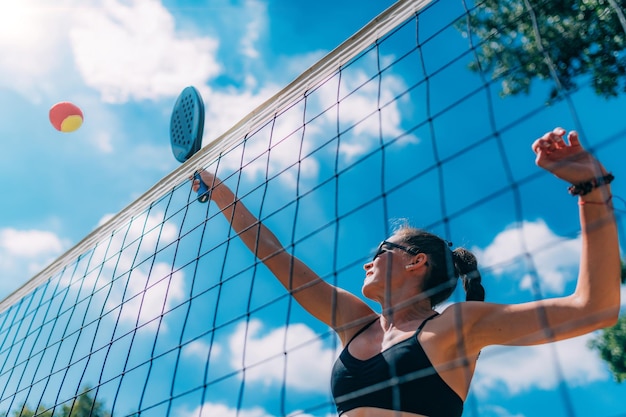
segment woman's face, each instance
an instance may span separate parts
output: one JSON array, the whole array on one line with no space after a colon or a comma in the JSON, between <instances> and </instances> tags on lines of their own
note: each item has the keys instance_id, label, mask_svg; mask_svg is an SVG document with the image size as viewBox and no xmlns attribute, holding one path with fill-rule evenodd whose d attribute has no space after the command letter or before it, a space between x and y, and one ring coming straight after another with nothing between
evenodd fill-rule
<instances>
[{"instance_id":1,"label":"woman's face","mask_svg":"<svg viewBox=\"0 0 626 417\"><path fill-rule=\"evenodd\" d=\"M403 243L397 236L393 236L380 244L372 260L364 265L365 274L365 278L362 290L364 296L374 300L379 300L386 290L393 289L395 283L400 284L400 275L404 275L407 265L411 263L411 258L417 254L417 251Z\"/></svg>"}]
</instances>

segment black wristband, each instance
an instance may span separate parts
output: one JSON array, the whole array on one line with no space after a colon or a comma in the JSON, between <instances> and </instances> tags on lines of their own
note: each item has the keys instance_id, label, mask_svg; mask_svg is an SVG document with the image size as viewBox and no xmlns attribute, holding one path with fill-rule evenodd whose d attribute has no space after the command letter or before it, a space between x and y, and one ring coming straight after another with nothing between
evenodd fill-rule
<instances>
[{"instance_id":1,"label":"black wristband","mask_svg":"<svg viewBox=\"0 0 626 417\"><path fill-rule=\"evenodd\" d=\"M602 177L595 178L589 181L577 184L572 185L568 187L568 191L571 195L576 196L582 196L587 194L594 189L599 187L603 185L610 184L614 180L614 176L610 173Z\"/></svg>"}]
</instances>

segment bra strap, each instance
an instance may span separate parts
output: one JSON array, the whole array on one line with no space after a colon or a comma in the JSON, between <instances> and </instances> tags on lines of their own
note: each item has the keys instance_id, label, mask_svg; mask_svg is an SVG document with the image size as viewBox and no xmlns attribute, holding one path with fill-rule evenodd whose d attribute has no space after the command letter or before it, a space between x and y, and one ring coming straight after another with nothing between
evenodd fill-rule
<instances>
[{"instance_id":1,"label":"bra strap","mask_svg":"<svg viewBox=\"0 0 626 417\"><path fill-rule=\"evenodd\" d=\"M417 333L419 333L428 321L434 318L440 314L436 312L434 314L427 318L421 323L416 332Z\"/></svg>"},{"instance_id":2,"label":"bra strap","mask_svg":"<svg viewBox=\"0 0 626 417\"><path fill-rule=\"evenodd\" d=\"M357 331L357 333L350 339L346 345L346 347L358 336L366 330L377 321L379 320L379 317L376 317L373 321L367 324ZM421 323L416 332L417 333L419 333L428 321L434 318L440 314L436 312L434 314L427 318Z\"/></svg>"},{"instance_id":3,"label":"bra strap","mask_svg":"<svg viewBox=\"0 0 626 417\"><path fill-rule=\"evenodd\" d=\"M377 321L379 320L379 317L376 317L373 321L367 324L357 331L357 333L350 339L346 345L346 347L358 336L366 330Z\"/></svg>"}]
</instances>

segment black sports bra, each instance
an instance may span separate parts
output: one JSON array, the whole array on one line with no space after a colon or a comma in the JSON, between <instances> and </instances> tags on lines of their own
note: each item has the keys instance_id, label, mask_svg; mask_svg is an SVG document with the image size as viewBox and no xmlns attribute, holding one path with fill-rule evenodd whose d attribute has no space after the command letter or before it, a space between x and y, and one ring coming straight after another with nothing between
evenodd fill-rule
<instances>
[{"instance_id":1,"label":"black sports bra","mask_svg":"<svg viewBox=\"0 0 626 417\"><path fill-rule=\"evenodd\" d=\"M417 336L428 320L439 315L435 314L422 322L413 336L392 346L373 357L365 360L359 360L351 355L348 348L351 342L378 319L359 330L343 350L333 367L331 379L331 388L339 415L356 408L369 407L408 412L433 417L460 417L463 410L463 401L441 378L434 368L418 341Z\"/></svg>"}]
</instances>

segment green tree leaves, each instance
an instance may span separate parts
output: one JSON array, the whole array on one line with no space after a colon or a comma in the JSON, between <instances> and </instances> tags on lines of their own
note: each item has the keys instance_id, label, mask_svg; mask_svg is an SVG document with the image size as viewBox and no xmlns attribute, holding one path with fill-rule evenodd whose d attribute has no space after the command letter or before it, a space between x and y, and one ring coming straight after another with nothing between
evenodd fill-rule
<instances>
[{"instance_id":1,"label":"green tree leaves","mask_svg":"<svg viewBox=\"0 0 626 417\"><path fill-rule=\"evenodd\" d=\"M529 94L533 79L552 79L556 84L551 93L551 97L557 96L559 88L566 90L576 89L578 78L585 77L599 96L613 97L626 90L626 23L623 12L626 0L484 0L471 11L468 19L469 27L464 22L456 26L466 36L472 36L477 46L477 60L470 64L470 70L491 72L492 79L501 79L501 95Z\"/></svg>"},{"instance_id":2,"label":"green tree leaves","mask_svg":"<svg viewBox=\"0 0 626 417\"><path fill-rule=\"evenodd\" d=\"M615 380L621 383L626 379L626 316L621 316L615 326L603 330L600 335L590 343L590 347L598 350L602 359L608 363L610 369L614 376ZM621 282L626 284L626 263L622 260L621 267Z\"/></svg>"},{"instance_id":3,"label":"green tree leaves","mask_svg":"<svg viewBox=\"0 0 626 417\"><path fill-rule=\"evenodd\" d=\"M615 326L602 331L601 335L590 343L591 347L598 350L602 359L608 363L610 369L614 376L615 380L621 383L626 379L626 316L621 316Z\"/></svg>"},{"instance_id":4,"label":"green tree leaves","mask_svg":"<svg viewBox=\"0 0 626 417\"><path fill-rule=\"evenodd\" d=\"M41 405L35 410L31 410L25 403L21 409L14 411L12 415L14 417L43 417L52 417L54 412L54 416L71 417L111 417L111 415L105 408L103 403L95 400L91 393L91 389L87 387L83 391L76 399L73 403L65 404L61 407L61 414L57 413L54 409ZM2 415L6 416L6 413Z\"/></svg>"}]
</instances>

